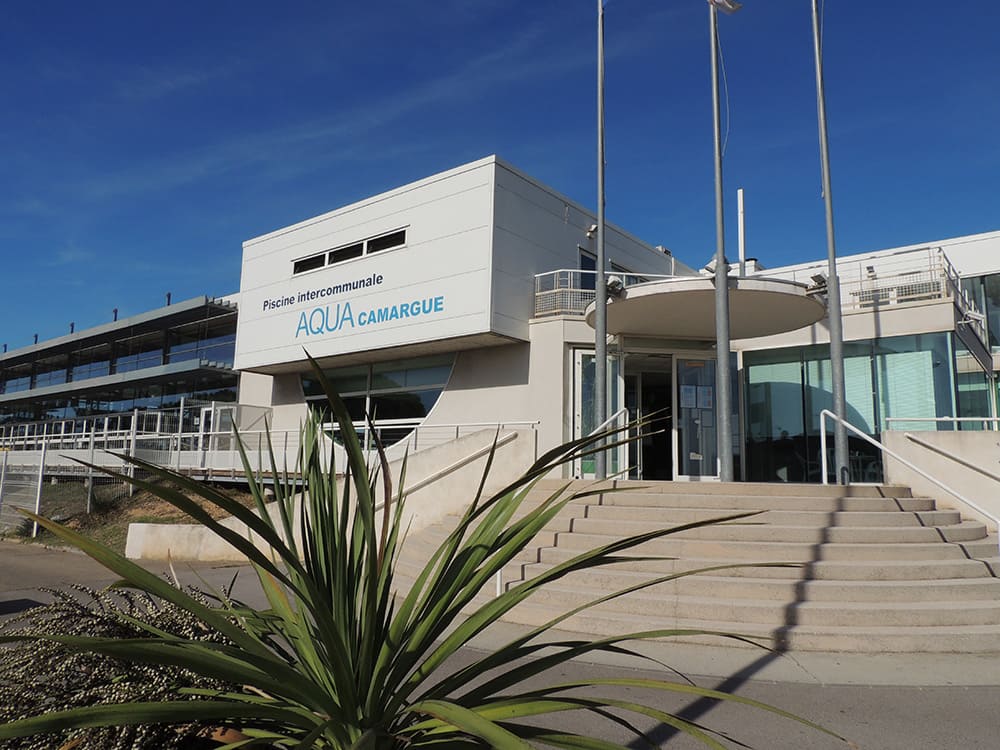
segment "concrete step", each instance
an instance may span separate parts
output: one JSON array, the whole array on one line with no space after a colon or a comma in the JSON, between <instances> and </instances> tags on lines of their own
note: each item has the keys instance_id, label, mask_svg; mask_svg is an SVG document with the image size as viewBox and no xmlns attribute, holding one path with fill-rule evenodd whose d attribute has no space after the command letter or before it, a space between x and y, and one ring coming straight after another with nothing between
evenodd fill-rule
<instances>
[{"instance_id":1,"label":"concrete step","mask_svg":"<svg viewBox=\"0 0 1000 750\"><path fill-rule=\"evenodd\" d=\"M618 612L588 612L575 615L559 625L564 630L603 636L668 628L702 630L735 633L757 638L769 645L784 650L874 653L1000 653L1000 627L995 625L870 627L797 625L772 627L761 623L742 623L736 628L729 622L709 622L677 618L668 623L655 616L624 616ZM529 625L538 625L548 620L549 608L528 601L517 606L508 616L509 621ZM672 636L669 641L688 642L714 645L743 646L740 642L709 635Z\"/></svg>"},{"instance_id":2,"label":"concrete step","mask_svg":"<svg viewBox=\"0 0 1000 750\"><path fill-rule=\"evenodd\" d=\"M725 570L686 576L658 584L649 590L660 596L700 596L710 591L712 596L725 600L756 600L789 603L799 601L832 602L890 603L991 601L1000 603L1000 579L987 577L928 580L829 580L753 577L761 568L743 569L744 575L729 575L733 571ZM608 592L625 589L656 577L651 572L624 570L613 566L570 574L559 581L560 586L587 592ZM547 569L545 565L532 565L523 572L529 578Z\"/></svg>"},{"instance_id":3,"label":"concrete step","mask_svg":"<svg viewBox=\"0 0 1000 750\"><path fill-rule=\"evenodd\" d=\"M857 485L844 486L798 483L724 482L686 482L619 480L597 482L593 480L572 480L567 483L571 491L592 491L606 488L615 490L608 496L620 494L620 490L639 491L648 494L705 496L722 495L778 497L785 496L801 496L834 498L845 497L911 497L912 493L909 487L894 485ZM543 479L534 487L533 492L551 491L566 484L567 480Z\"/></svg>"},{"instance_id":4,"label":"concrete step","mask_svg":"<svg viewBox=\"0 0 1000 750\"><path fill-rule=\"evenodd\" d=\"M881 561L905 560L922 561L960 559L965 557L963 550L956 545L939 542L882 544L781 542L697 539L684 538L679 534L647 542L631 550L632 554L665 556L683 558L710 558L724 560L795 562L876 560ZM574 532L557 534L557 547L569 550L589 550L607 544L609 540L608 536Z\"/></svg>"},{"instance_id":5,"label":"concrete step","mask_svg":"<svg viewBox=\"0 0 1000 750\"><path fill-rule=\"evenodd\" d=\"M944 528L913 526L864 527L860 526L829 527L788 525L758 521L754 518L744 521L735 521L692 529L680 533L684 539L754 542L787 542L817 544L836 543L851 543L884 544L978 540L986 537L986 525L976 521L967 521ZM615 537L642 534L651 528L651 522L617 520L608 518L579 518L572 520L570 530L575 533ZM669 525L661 523L653 526Z\"/></svg>"},{"instance_id":6,"label":"concrete step","mask_svg":"<svg viewBox=\"0 0 1000 750\"><path fill-rule=\"evenodd\" d=\"M804 495L800 496L778 495L771 497L760 495L692 495L637 492L622 492L601 495L599 504L606 506L689 508L721 509L739 512L751 511L786 510L832 512L845 511L930 511L935 509L935 502L930 498L859 496L839 497Z\"/></svg>"},{"instance_id":7,"label":"concrete step","mask_svg":"<svg viewBox=\"0 0 1000 750\"><path fill-rule=\"evenodd\" d=\"M629 616L638 615L660 618L669 623L675 620L727 622L730 629L741 627L745 623L782 625L850 626L854 627L984 625L1000 623L1000 600L969 600L956 607L954 602L866 602L793 600L784 602L749 599L680 595L667 595L654 587L602 603L593 612L613 612ZM533 603L551 608L550 618L594 599L593 592L586 589L569 588L556 582L548 585L532 598Z\"/></svg>"},{"instance_id":8,"label":"concrete step","mask_svg":"<svg viewBox=\"0 0 1000 750\"><path fill-rule=\"evenodd\" d=\"M958 524L962 519L958 511L931 511L903 512L898 510L888 511L817 511L769 510L751 518L752 522L791 526L835 527L854 526L878 527L913 526L942 526ZM588 505L583 507L585 518L635 522L651 522L665 524L681 524L713 519L722 515L719 509L689 508L669 508L653 506L640 507ZM573 505L567 511L577 508Z\"/></svg>"},{"instance_id":9,"label":"concrete step","mask_svg":"<svg viewBox=\"0 0 1000 750\"><path fill-rule=\"evenodd\" d=\"M784 567L761 567L752 563L778 562L772 558L762 557L756 560L744 561L747 567L738 567L727 571L727 576L772 578L856 581L911 580L944 580L960 578L981 578L990 575L986 566L982 561L965 558L926 561L900 560L853 560L821 561ZM737 560L714 557L689 557L671 560L643 560L629 554L624 561L614 563L613 570L619 569L662 574L742 562ZM539 564L547 567L566 561L581 551L556 547L540 550Z\"/></svg>"},{"instance_id":10,"label":"concrete step","mask_svg":"<svg viewBox=\"0 0 1000 750\"><path fill-rule=\"evenodd\" d=\"M972 541L961 540L960 546L966 553L969 556L976 559L985 559L994 558L1000 555L1000 546L998 546L998 539L996 533L991 533L983 538Z\"/></svg>"}]
</instances>

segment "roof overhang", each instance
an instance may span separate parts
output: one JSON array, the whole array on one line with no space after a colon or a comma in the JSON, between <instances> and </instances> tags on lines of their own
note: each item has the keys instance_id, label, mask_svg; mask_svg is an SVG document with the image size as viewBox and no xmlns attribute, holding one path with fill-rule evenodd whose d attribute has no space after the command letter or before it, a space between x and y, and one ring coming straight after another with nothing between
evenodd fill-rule
<instances>
[{"instance_id":1,"label":"roof overhang","mask_svg":"<svg viewBox=\"0 0 1000 750\"><path fill-rule=\"evenodd\" d=\"M607 306L607 330L609 334L620 334L711 341L715 339L715 278L697 276L659 280L626 287L618 297L610 297ZM763 277L729 277L730 338L734 340L783 333L816 323L826 315L826 305L815 296L808 294L806 285L786 280ZM594 327L595 305L591 304L586 311L586 322Z\"/></svg>"}]
</instances>

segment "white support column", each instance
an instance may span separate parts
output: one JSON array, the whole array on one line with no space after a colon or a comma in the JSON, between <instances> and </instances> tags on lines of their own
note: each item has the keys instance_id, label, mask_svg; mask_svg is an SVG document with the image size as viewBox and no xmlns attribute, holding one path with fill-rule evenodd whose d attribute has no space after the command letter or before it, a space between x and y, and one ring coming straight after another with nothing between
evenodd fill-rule
<instances>
[{"instance_id":1,"label":"white support column","mask_svg":"<svg viewBox=\"0 0 1000 750\"><path fill-rule=\"evenodd\" d=\"M34 514L41 515L41 499L48 442L43 442L42 447L37 478L37 483ZM38 526L37 522L33 522L32 534L32 538L37 538Z\"/></svg>"},{"instance_id":2,"label":"white support column","mask_svg":"<svg viewBox=\"0 0 1000 750\"><path fill-rule=\"evenodd\" d=\"M2 510L4 493L4 487L6 479L6 474L9 451L3 451L2 463L0 463L0 510Z\"/></svg>"},{"instance_id":3,"label":"white support column","mask_svg":"<svg viewBox=\"0 0 1000 750\"><path fill-rule=\"evenodd\" d=\"M129 444L129 449L128 454L131 458L135 458L137 446L137 426L139 411L138 409L134 409L132 417ZM135 478L135 465L130 463L126 472L131 480ZM134 484L130 484L129 489L129 497L134 496L135 492Z\"/></svg>"},{"instance_id":4,"label":"white support column","mask_svg":"<svg viewBox=\"0 0 1000 750\"><path fill-rule=\"evenodd\" d=\"M94 492L94 474L93 467L95 456L96 424L91 428L89 451L89 461L87 481L86 513L89 515L92 511L92 504Z\"/></svg>"}]
</instances>

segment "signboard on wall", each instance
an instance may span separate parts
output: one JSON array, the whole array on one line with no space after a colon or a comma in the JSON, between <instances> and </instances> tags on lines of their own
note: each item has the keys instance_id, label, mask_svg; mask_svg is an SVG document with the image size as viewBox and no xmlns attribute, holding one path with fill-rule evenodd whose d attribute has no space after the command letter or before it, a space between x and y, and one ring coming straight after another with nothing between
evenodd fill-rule
<instances>
[{"instance_id":1,"label":"signboard on wall","mask_svg":"<svg viewBox=\"0 0 1000 750\"><path fill-rule=\"evenodd\" d=\"M319 357L439 340L489 331L489 276L485 252L452 253L451 242L436 242L433 247L402 248L242 291L241 295L236 357L237 370L306 360L304 352ZM282 264L287 277L288 262Z\"/></svg>"}]
</instances>

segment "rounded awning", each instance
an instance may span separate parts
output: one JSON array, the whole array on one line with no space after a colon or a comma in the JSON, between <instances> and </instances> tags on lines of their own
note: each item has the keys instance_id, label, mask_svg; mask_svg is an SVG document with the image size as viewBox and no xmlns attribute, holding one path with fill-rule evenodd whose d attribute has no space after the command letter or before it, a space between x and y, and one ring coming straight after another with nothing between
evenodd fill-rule
<instances>
[{"instance_id":1,"label":"rounded awning","mask_svg":"<svg viewBox=\"0 0 1000 750\"><path fill-rule=\"evenodd\" d=\"M607 333L682 339L715 340L715 290L714 277L698 276L659 280L628 286L617 296L610 296L607 308ZM822 301L806 293L806 285L788 280L762 277L729 277L730 336L732 340L771 335L798 329L816 323L826 315L826 308ZM586 310L586 322L594 327L595 307L593 302Z\"/></svg>"}]
</instances>

